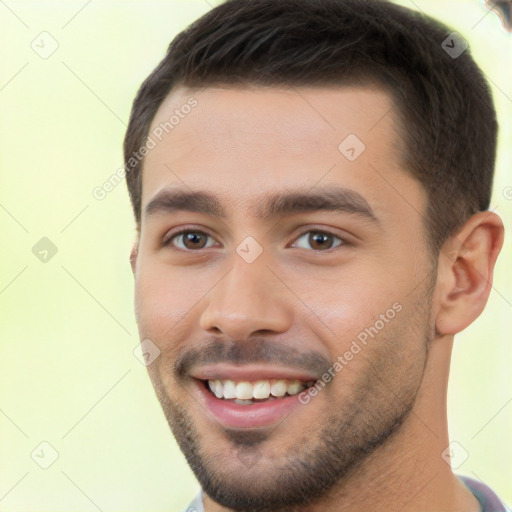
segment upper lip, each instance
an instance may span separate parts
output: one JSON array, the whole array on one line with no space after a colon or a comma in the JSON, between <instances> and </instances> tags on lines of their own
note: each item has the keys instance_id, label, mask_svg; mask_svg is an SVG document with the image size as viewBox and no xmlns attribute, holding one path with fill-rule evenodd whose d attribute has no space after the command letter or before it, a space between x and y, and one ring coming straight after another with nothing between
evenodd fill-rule
<instances>
[{"instance_id":1,"label":"upper lip","mask_svg":"<svg viewBox=\"0 0 512 512\"><path fill-rule=\"evenodd\" d=\"M201 367L191 372L191 377L201 380L222 380L245 381L253 381L275 379L300 380L305 382L318 380L318 376L308 372L285 367L249 365L216 364Z\"/></svg>"}]
</instances>

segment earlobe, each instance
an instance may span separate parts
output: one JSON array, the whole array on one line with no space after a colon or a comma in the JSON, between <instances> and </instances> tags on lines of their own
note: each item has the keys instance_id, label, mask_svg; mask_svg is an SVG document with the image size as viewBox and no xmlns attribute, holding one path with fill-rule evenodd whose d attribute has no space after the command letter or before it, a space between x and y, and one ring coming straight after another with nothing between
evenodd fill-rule
<instances>
[{"instance_id":1,"label":"earlobe","mask_svg":"<svg viewBox=\"0 0 512 512\"><path fill-rule=\"evenodd\" d=\"M485 211L473 215L456 234L446 241L441 250L438 270L439 302L436 323L437 332L442 335L455 334L463 330L475 320L482 312L488 299L492 286L494 266L500 250L503 244L504 230L501 218L493 212Z\"/></svg>"}]
</instances>

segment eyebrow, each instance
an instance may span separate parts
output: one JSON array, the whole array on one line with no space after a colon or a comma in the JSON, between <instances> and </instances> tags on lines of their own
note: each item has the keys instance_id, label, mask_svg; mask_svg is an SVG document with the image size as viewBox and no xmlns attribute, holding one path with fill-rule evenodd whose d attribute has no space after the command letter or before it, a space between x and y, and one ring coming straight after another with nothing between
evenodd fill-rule
<instances>
[{"instance_id":1,"label":"eyebrow","mask_svg":"<svg viewBox=\"0 0 512 512\"><path fill-rule=\"evenodd\" d=\"M250 210L257 218L268 220L300 213L319 211L340 212L358 215L376 223L380 222L368 202L361 194L355 191L337 186L325 186L323 187L315 187L314 191L294 190L276 193L268 194L253 203ZM157 193L153 199L148 203L144 211L147 218L156 214L168 214L183 211L195 212L223 219L227 219L227 214L220 201L214 194L206 191L190 191L172 188L166 188Z\"/></svg>"}]
</instances>

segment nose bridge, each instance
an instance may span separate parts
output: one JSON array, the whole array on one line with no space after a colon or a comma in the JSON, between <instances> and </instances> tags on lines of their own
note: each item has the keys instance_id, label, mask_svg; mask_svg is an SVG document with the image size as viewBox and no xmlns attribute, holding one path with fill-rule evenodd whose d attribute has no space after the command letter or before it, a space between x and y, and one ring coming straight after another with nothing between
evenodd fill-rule
<instances>
[{"instance_id":1,"label":"nose bridge","mask_svg":"<svg viewBox=\"0 0 512 512\"><path fill-rule=\"evenodd\" d=\"M216 329L232 339L245 339L255 332L263 330L267 331L284 332L290 328L293 313L288 305L291 301L286 302L286 291L273 273L267 266L266 258L261 255L254 261L250 263L246 261L235 252L230 261L231 268L210 292L207 296L207 304L201 315L200 323L202 328L206 330Z\"/></svg>"}]
</instances>

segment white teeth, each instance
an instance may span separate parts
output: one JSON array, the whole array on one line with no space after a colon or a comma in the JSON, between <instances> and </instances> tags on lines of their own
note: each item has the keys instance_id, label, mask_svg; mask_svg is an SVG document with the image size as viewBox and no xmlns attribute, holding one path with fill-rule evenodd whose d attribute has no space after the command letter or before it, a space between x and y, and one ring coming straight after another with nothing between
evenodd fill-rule
<instances>
[{"instance_id":1,"label":"white teeth","mask_svg":"<svg viewBox=\"0 0 512 512\"><path fill-rule=\"evenodd\" d=\"M227 399L235 399L236 397L236 383L231 380L224 380L223 382L224 398Z\"/></svg>"},{"instance_id":2,"label":"white teeth","mask_svg":"<svg viewBox=\"0 0 512 512\"><path fill-rule=\"evenodd\" d=\"M221 382L222 381L217 380L215 381L214 382L214 387L213 391L217 398L221 398L224 396L223 393L223 386Z\"/></svg>"},{"instance_id":3,"label":"white teeth","mask_svg":"<svg viewBox=\"0 0 512 512\"><path fill-rule=\"evenodd\" d=\"M236 386L236 398L239 399L244 399L248 400L253 398L253 387L250 382L244 381L243 382L239 382Z\"/></svg>"},{"instance_id":4,"label":"white teeth","mask_svg":"<svg viewBox=\"0 0 512 512\"><path fill-rule=\"evenodd\" d=\"M287 390L287 386L286 381L282 380L274 380L271 385L271 394L275 397L282 397L286 394Z\"/></svg>"},{"instance_id":5,"label":"white teeth","mask_svg":"<svg viewBox=\"0 0 512 512\"><path fill-rule=\"evenodd\" d=\"M305 389L305 387L300 381L296 380L295 380L289 383L287 387L287 393L291 395L294 395Z\"/></svg>"},{"instance_id":6,"label":"white teeth","mask_svg":"<svg viewBox=\"0 0 512 512\"><path fill-rule=\"evenodd\" d=\"M254 399L268 399L270 395L270 385L269 381L263 380L261 381L257 381L253 386L253 391L252 391Z\"/></svg>"},{"instance_id":7,"label":"white teeth","mask_svg":"<svg viewBox=\"0 0 512 512\"><path fill-rule=\"evenodd\" d=\"M279 379L281 380L274 379L254 381L255 382L244 381L236 382L232 380L226 379L224 380L208 380L208 386L217 398L234 399L238 403L255 399L265 400L273 397L280 398L290 395L295 395L310 386L314 384L314 381L304 382L297 380ZM251 402L244 402L246 404Z\"/></svg>"}]
</instances>

